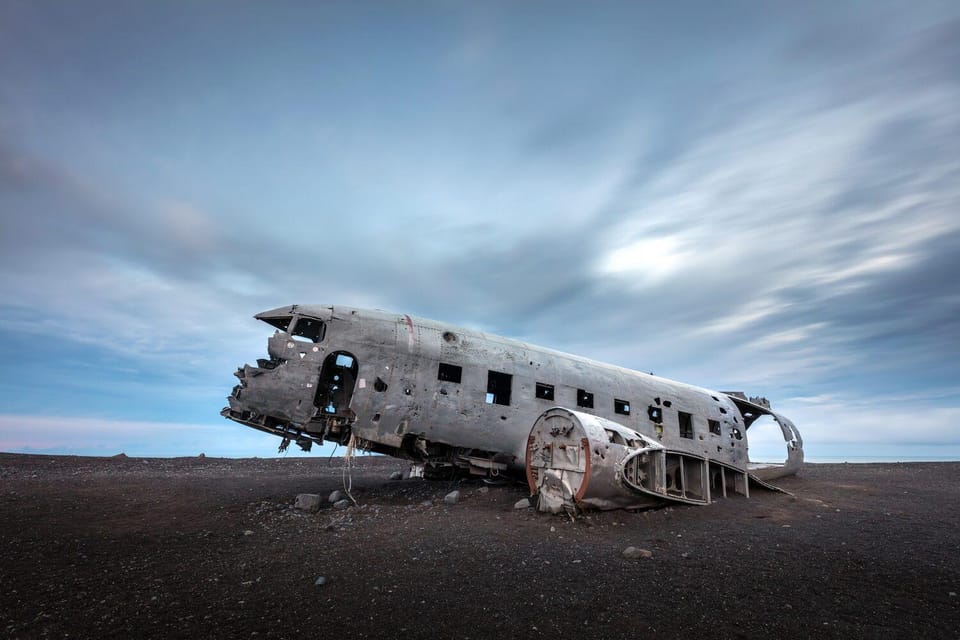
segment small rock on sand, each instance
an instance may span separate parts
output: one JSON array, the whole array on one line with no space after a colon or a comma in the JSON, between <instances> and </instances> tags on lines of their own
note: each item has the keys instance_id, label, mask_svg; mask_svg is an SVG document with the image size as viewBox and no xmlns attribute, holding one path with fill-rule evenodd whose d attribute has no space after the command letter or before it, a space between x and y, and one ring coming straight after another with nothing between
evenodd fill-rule
<instances>
[{"instance_id":1,"label":"small rock on sand","mask_svg":"<svg viewBox=\"0 0 960 640\"><path fill-rule=\"evenodd\" d=\"M319 510L320 500L320 496L317 494L300 494L296 496L294 507L299 510L314 512Z\"/></svg>"},{"instance_id":2,"label":"small rock on sand","mask_svg":"<svg viewBox=\"0 0 960 640\"><path fill-rule=\"evenodd\" d=\"M343 493L339 490L334 490L329 496L328 501L331 503L335 503L343 499Z\"/></svg>"},{"instance_id":3,"label":"small rock on sand","mask_svg":"<svg viewBox=\"0 0 960 640\"><path fill-rule=\"evenodd\" d=\"M516 510L531 508L531 503L529 498L523 498L515 503L513 508Z\"/></svg>"},{"instance_id":4,"label":"small rock on sand","mask_svg":"<svg viewBox=\"0 0 960 640\"><path fill-rule=\"evenodd\" d=\"M625 549L622 553L624 558L633 560L642 558L647 559L652 558L652 553L651 551L630 546Z\"/></svg>"},{"instance_id":5,"label":"small rock on sand","mask_svg":"<svg viewBox=\"0 0 960 640\"><path fill-rule=\"evenodd\" d=\"M447 494L444 498L444 502L449 505L454 505L458 503L460 496L460 492L456 490Z\"/></svg>"},{"instance_id":6,"label":"small rock on sand","mask_svg":"<svg viewBox=\"0 0 960 640\"><path fill-rule=\"evenodd\" d=\"M399 471L394 471L390 476L390 480L394 481L403 479L403 473Z\"/></svg>"},{"instance_id":7,"label":"small rock on sand","mask_svg":"<svg viewBox=\"0 0 960 640\"><path fill-rule=\"evenodd\" d=\"M333 505L335 509L341 509L339 510L345 509L351 506L351 501L347 499L341 499L334 503Z\"/></svg>"}]
</instances>

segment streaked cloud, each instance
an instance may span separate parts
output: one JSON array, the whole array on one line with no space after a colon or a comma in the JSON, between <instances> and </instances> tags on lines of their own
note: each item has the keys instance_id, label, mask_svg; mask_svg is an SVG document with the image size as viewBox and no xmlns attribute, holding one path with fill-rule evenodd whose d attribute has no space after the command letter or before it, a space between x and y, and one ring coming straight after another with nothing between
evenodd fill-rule
<instances>
[{"instance_id":1,"label":"streaked cloud","mask_svg":"<svg viewBox=\"0 0 960 640\"><path fill-rule=\"evenodd\" d=\"M694 251L685 250L676 236L662 236L645 239L640 239L613 250L603 258L600 268L601 273L622 277L628 282L642 286L662 281L675 273L694 257Z\"/></svg>"},{"instance_id":2,"label":"streaked cloud","mask_svg":"<svg viewBox=\"0 0 960 640\"><path fill-rule=\"evenodd\" d=\"M540 5L422 6L281 5L123 6L95 3L80 7L8 2L0 10L0 352L22 368L0 375L0 396L9 412L123 421L199 424L214 416L230 387L232 367L261 353L265 334L250 315L289 302L329 302L392 309L469 325L706 386L739 387L784 401L808 422L816 411L790 399L835 394L872 417L868 397L956 388L960 335L960 98L960 11L948 2L781 6L701 4L696 11L623 3L554 6L547 26ZM955 391L917 401L929 418L921 436L958 440L947 423L960 398ZM853 439L871 440L878 432L849 412L834 412Z\"/></svg>"}]
</instances>

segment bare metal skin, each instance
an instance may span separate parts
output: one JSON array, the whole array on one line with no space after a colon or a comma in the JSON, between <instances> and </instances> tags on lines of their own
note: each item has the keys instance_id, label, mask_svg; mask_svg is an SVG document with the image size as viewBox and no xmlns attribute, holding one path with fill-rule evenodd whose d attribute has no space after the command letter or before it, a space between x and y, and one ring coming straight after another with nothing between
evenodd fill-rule
<instances>
[{"instance_id":1,"label":"bare metal skin","mask_svg":"<svg viewBox=\"0 0 960 640\"><path fill-rule=\"evenodd\" d=\"M239 381L222 416L283 438L282 449L292 440L308 451L313 442L328 440L419 462L428 476L460 469L476 475L525 475L541 509L555 511L583 508L634 508L666 500L702 505L724 495L748 495L748 479L765 480L796 473L803 461L802 437L790 420L771 411L766 400L732 392L718 392L443 323L380 311L317 305L294 305L260 313L255 317L277 328L268 345L268 358L237 370ZM784 464L750 469L746 434L754 419L768 414L781 426L788 454Z\"/></svg>"}]
</instances>

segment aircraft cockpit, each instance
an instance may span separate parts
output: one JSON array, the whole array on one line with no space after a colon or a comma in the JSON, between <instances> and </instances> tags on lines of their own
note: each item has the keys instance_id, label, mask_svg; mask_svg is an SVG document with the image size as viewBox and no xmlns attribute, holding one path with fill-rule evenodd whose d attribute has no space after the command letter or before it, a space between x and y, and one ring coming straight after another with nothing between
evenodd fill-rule
<instances>
[{"instance_id":1,"label":"aircraft cockpit","mask_svg":"<svg viewBox=\"0 0 960 640\"><path fill-rule=\"evenodd\" d=\"M235 374L239 381L228 399L230 404L221 413L232 420L283 437L284 445L291 440L308 450L312 442L320 442L325 438L339 441L349 436L349 426L355 417L349 408L359 368L357 360L350 352L330 349L330 345L322 344L326 337L327 323L321 319L298 313L294 306L260 313L254 317L277 329L268 341L267 352L269 357L256 359L256 366L244 365Z\"/></svg>"},{"instance_id":2,"label":"aircraft cockpit","mask_svg":"<svg viewBox=\"0 0 960 640\"><path fill-rule=\"evenodd\" d=\"M322 342L325 336L326 324L318 319L300 315L269 316L261 314L255 317L273 326L282 332L287 332L295 339L316 343Z\"/></svg>"}]
</instances>

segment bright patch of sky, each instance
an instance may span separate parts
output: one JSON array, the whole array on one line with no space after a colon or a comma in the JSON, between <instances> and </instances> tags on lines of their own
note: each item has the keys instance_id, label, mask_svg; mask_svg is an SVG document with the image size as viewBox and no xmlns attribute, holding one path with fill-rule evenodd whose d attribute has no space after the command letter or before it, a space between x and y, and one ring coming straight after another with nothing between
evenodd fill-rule
<instances>
[{"instance_id":1,"label":"bright patch of sky","mask_svg":"<svg viewBox=\"0 0 960 640\"><path fill-rule=\"evenodd\" d=\"M212 2L181 4L126 2L42 3L12 0L0 5L0 345L0 450L149 455L271 455L275 442L220 418L235 366L262 356L269 329L250 316L289 303L331 303L387 309L469 326L708 387L764 394L799 426L813 458L957 455L960 400L960 74L960 7L954 2L778 3L402 3Z\"/></svg>"}]
</instances>

